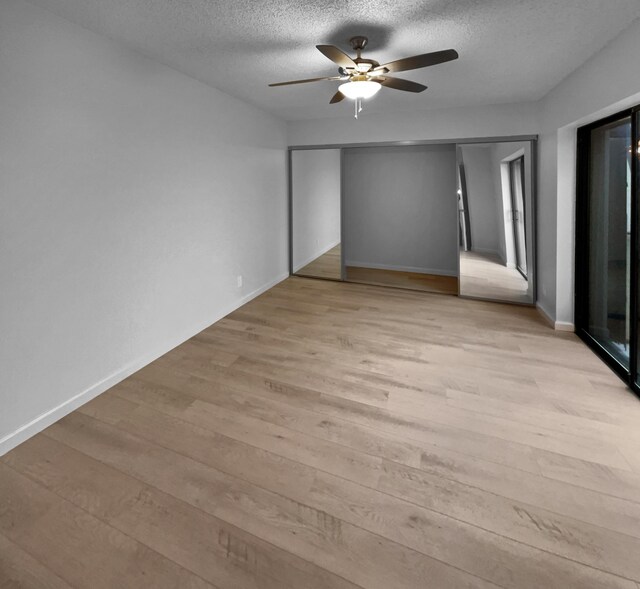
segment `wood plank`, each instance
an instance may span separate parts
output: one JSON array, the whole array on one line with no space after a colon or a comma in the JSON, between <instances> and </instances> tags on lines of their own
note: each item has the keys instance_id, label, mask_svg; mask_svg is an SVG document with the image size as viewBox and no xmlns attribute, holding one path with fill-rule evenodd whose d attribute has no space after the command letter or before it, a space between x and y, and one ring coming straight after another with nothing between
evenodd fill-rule
<instances>
[{"instance_id":1,"label":"wood plank","mask_svg":"<svg viewBox=\"0 0 640 589\"><path fill-rule=\"evenodd\" d=\"M296 271L296 275L301 276L321 278L326 279L341 280L341 245L339 244L334 247L310 262L308 264Z\"/></svg>"},{"instance_id":2,"label":"wood plank","mask_svg":"<svg viewBox=\"0 0 640 589\"><path fill-rule=\"evenodd\" d=\"M0 533L0 587L7 589L29 588L34 589L70 589L71 586L44 566L27 552Z\"/></svg>"},{"instance_id":3,"label":"wood plank","mask_svg":"<svg viewBox=\"0 0 640 589\"><path fill-rule=\"evenodd\" d=\"M431 555L487 578L506 588L520 589L545 587L563 589L569 587L633 587L632 582L577 563L490 532L404 501L392 496L370 490L319 472L310 496L326 510L348 521L357 520L363 525L404 545L427 552Z\"/></svg>"},{"instance_id":4,"label":"wood plank","mask_svg":"<svg viewBox=\"0 0 640 589\"><path fill-rule=\"evenodd\" d=\"M137 478L206 512L359 585L383 589L393 586L424 588L424 579L430 579L433 587L485 588L495 585L347 523L309 505L266 490L187 457L76 412L47 429L46 435L66 444L90 456ZM272 481L275 486L284 486L285 482L273 477ZM289 477L288 484L294 483L294 477ZM393 563L403 563L400 568Z\"/></svg>"},{"instance_id":5,"label":"wood plank","mask_svg":"<svg viewBox=\"0 0 640 589\"><path fill-rule=\"evenodd\" d=\"M88 586L100 588L149 586L158 587L213 588L211 584L108 525L72 504L60 498L4 464L0 462L0 494L4 500L0 512L0 532L63 580L73 586ZM37 523L33 518L37 512Z\"/></svg>"},{"instance_id":6,"label":"wood plank","mask_svg":"<svg viewBox=\"0 0 640 589\"><path fill-rule=\"evenodd\" d=\"M488 253L482 253L470 251L460 251L460 293L465 296L503 300L524 303L529 303L531 298L528 292L528 283L516 269L505 266L497 255Z\"/></svg>"},{"instance_id":7,"label":"wood plank","mask_svg":"<svg viewBox=\"0 0 640 589\"><path fill-rule=\"evenodd\" d=\"M0 579L7 584L31 586L84 586L98 574L91 586L207 586L257 589L421 587L500 587L512 589L621 587L638 589L640 577L640 402L573 334L557 334L548 328L533 309L364 285L291 278L278 285L0 459Z\"/></svg>"},{"instance_id":8,"label":"wood plank","mask_svg":"<svg viewBox=\"0 0 640 589\"><path fill-rule=\"evenodd\" d=\"M431 498L429 504L421 503L437 513L421 521L429 521L441 514L501 535L503 544L508 538L585 563L594 561L593 551L599 552L598 568L611 572L626 566L625 572L633 578L640 579L640 565L636 568L631 564L633 551L640 550L640 539L626 538L603 530L518 501L514 501L426 473L417 476L407 467L382 464L382 475L378 488L401 499L414 500L414 487L408 484L407 480L425 485L424 493ZM201 453L200 448L209 446L197 440L201 437L206 438L208 434L199 428L187 428L182 421L157 414L142 407L113 409L111 419L117 426L167 447L176 449L185 455L218 468L222 465L215 455ZM226 472L241 477L262 488L285 495L299 503L306 502L308 497L316 498L313 492L296 486L283 488L278 477L266 477L258 473L233 470L233 466L222 464ZM451 521L441 517L438 525L434 525L430 536L437 544L438 530L452 527ZM402 501L387 498L376 502L386 506L380 513L395 513L389 506L394 503L403 507ZM324 501L318 500L312 505L333 517L339 517ZM368 463L371 474L367 481L380 477L379 463ZM493 521L494 513L516 512L513 517L503 517L497 526ZM312 469L301 469L316 481L320 475ZM461 543L464 534L459 531L460 525L456 522L456 535ZM630 504L635 510L637 522L640 511L638 504ZM354 458L363 468L367 468L367 462ZM376 494L359 489L360 496ZM540 534L540 521L545 521L544 533ZM280 433L275 440L281 442L287 438ZM376 528L372 532L385 536L384 531ZM457 499L454 507L448 498L452 496ZM349 485L342 479L340 486L344 489ZM445 493L433 493L433 489L444 489ZM477 575L480 571L464 569ZM395 511L408 512L407 507ZM502 584L503 580L489 579ZM546 534L552 528L555 534ZM453 561L450 554L446 562ZM553 567L546 563L547 571ZM463 511L457 503L464 505ZM221 448L226 453L232 451Z\"/></svg>"},{"instance_id":9,"label":"wood plank","mask_svg":"<svg viewBox=\"0 0 640 589\"><path fill-rule=\"evenodd\" d=\"M307 435L316 440L323 440L360 451L371 456L385 458L405 464L418 467L421 461L422 447L380 432L338 418L330 419L320 414L261 396L238 391L232 391L210 386L208 382L201 379L194 379L180 388L167 387L168 381L161 385L145 379L131 378L112 389L115 395L139 404L146 404L170 415L179 416L198 425L209 424L209 420L228 415L239 415L246 419L257 419ZM93 402L83 409L99 419L103 413L100 407L93 410Z\"/></svg>"},{"instance_id":10,"label":"wood plank","mask_svg":"<svg viewBox=\"0 0 640 589\"><path fill-rule=\"evenodd\" d=\"M623 470L632 470L616 445L602 439L595 440L562 432L554 433L533 425L527 426L522 424L449 407L446 402L438 403L425 398L422 408L411 391L404 391L405 403L400 396L394 398L393 407L397 411L387 411L380 407L384 400L371 404L364 401L368 394L379 395L382 391L349 384L341 387L341 397L333 394L333 379L308 370L296 370L287 366L278 368L274 364L242 358L233 363L230 370L215 366L204 366L200 363L181 363L179 369L213 382L224 383L231 387L260 387L261 394L282 399L285 395L290 402L301 403L327 415L342 417L360 424L388 431L402 430L409 439L422 440L436 430L443 430L464 437L470 435L486 439L497 438L522 445L527 449L536 448L564 454L580 459L586 459ZM175 363L162 359L156 365L174 367ZM141 371L142 375L152 372L156 367L150 367ZM416 412L426 414L426 418L416 416Z\"/></svg>"},{"instance_id":11,"label":"wood plank","mask_svg":"<svg viewBox=\"0 0 640 589\"><path fill-rule=\"evenodd\" d=\"M254 394L279 403L302 409L306 409L322 416L331 423L339 419L408 441L432 444L539 473L539 467L532 448L523 444L507 444L498 438L454 429L435 423L417 425L410 419L388 417L383 414L374 414L363 405L357 404L302 387L282 383L271 378L266 378L236 370L222 371L200 378L158 362L138 372L136 377L143 380L161 378L164 383L182 390L186 387L208 390L212 387L221 387L222 392L236 391L241 392L247 390Z\"/></svg>"},{"instance_id":12,"label":"wood plank","mask_svg":"<svg viewBox=\"0 0 640 589\"><path fill-rule=\"evenodd\" d=\"M385 465L386 472L381 475L378 489L434 511L442 513L531 546L631 579L640 580L640 565L634 555L640 554L640 543L638 539L575 520L531 505L490 494L466 485L462 485L419 470L391 463Z\"/></svg>"},{"instance_id":13,"label":"wood plank","mask_svg":"<svg viewBox=\"0 0 640 589\"><path fill-rule=\"evenodd\" d=\"M407 289L419 291L451 295L458 295L458 278L454 276L447 276L388 269L381 269L346 266L346 280L350 282Z\"/></svg>"},{"instance_id":14,"label":"wood plank","mask_svg":"<svg viewBox=\"0 0 640 589\"><path fill-rule=\"evenodd\" d=\"M374 446L370 440L376 440L377 432L366 431L351 424L321 424L314 416L295 415L285 406L269 407L256 398L235 402L229 394L207 399L217 404L202 401L187 390L179 393L164 387L130 379L113 391L125 399L144 404L164 413L233 438L335 475L369 486L378 479L382 462L373 457L384 458L509 498L522 501L554 512L569 515L575 519L640 538L640 497L633 495L630 502L488 461L483 461L434 446L415 446L388 438L380 438ZM113 403L113 399L96 399L81 410L102 420L110 412L118 422L130 413L130 406L112 412L105 404ZM295 418L305 419L300 425Z\"/></svg>"},{"instance_id":15,"label":"wood plank","mask_svg":"<svg viewBox=\"0 0 640 589\"><path fill-rule=\"evenodd\" d=\"M193 506L181 501L51 438L42 436L31 439L17 449L7 462L23 474L131 537L149 546L159 553L221 588L242 587L248 589L296 589L303 587L318 589L355 589L357 586L272 545Z\"/></svg>"}]
</instances>

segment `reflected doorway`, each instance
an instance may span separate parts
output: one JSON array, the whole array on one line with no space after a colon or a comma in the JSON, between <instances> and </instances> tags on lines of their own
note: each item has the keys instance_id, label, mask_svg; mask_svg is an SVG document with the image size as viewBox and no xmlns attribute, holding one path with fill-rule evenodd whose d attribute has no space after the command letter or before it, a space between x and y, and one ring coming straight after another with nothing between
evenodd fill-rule
<instances>
[{"instance_id":1,"label":"reflected doorway","mask_svg":"<svg viewBox=\"0 0 640 589\"><path fill-rule=\"evenodd\" d=\"M510 182L511 190L512 218L515 252L515 260L516 268L525 280L527 279L526 241L525 220L525 206L524 199L525 192L524 155L509 162Z\"/></svg>"},{"instance_id":2,"label":"reflected doorway","mask_svg":"<svg viewBox=\"0 0 640 589\"><path fill-rule=\"evenodd\" d=\"M502 142L459 144L457 149L458 167L459 259L459 294L463 296L523 304L532 304L536 301L532 273L533 239L534 235L532 207L532 141Z\"/></svg>"}]
</instances>

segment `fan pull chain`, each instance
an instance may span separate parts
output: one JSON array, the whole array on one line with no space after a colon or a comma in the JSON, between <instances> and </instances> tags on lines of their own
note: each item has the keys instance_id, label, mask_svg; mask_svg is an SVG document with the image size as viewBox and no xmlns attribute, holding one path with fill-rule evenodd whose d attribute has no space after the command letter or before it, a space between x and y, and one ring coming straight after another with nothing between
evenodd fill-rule
<instances>
[{"instance_id":1,"label":"fan pull chain","mask_svg":"<svg viewBox=\"0 0 640 589\"><path fill-rule=\"evenodd\" d=\"M358 119L358 115L363 109L362 102L362 98L356 98L354 102L354 107L355 113L354 115L355 119Z\"/></svg>"}]
</instances>

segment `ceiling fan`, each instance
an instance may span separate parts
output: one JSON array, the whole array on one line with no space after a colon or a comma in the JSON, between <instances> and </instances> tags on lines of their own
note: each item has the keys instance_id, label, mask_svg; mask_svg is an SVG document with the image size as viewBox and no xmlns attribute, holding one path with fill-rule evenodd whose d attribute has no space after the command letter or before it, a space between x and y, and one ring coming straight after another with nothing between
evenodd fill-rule
<instances>
[{"instance_id":1,"label":"ceiling fan","mask_svg":"<svg viewBox=\"0 0 640 589\"><path fill-rule=\"evenodd\" d=\"M417 93L427 90L427 86L412 81L388 76L387 74L422 68L458 59L458 53L452 49L428 53L405 58L381 65L376 60L361 58L361 53L368 43L368 38L364 36L356 36L350 39L350 43L357 56L353 59L337 47L333 45L316 45L317 49L333 62L339 66L339 76L313 78L268 84L274 87L320 81L343 81L331 99L330 104L341 102L345 97L355 100L355 117L358 118L358 112L362 110L362 99L369 98L376 94L383 86L388 88Z\"/></svg>"}]
</instances>

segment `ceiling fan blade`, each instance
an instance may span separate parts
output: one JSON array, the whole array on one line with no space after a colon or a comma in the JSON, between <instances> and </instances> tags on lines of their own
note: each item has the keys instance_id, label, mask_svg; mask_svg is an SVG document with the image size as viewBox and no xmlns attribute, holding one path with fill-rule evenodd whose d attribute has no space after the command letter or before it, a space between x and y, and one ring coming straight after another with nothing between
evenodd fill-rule
<instances>
[{"instance_id":1,"label":"ceiling fan blade","mask_svg":"<svg viewBox=\"0 0 640 589\"><path fill-rule=\"evenodd\" d=\"M329 104L334 104L339 102L343 100L345 97L345 95L341 93L343 92L337 91L331 99Z\"/></svg>"},{"instance_id":2,"label":"ceiling fan blade","mask_svg":"<svg viewBox=\"0 0 640 589\"><path fill-rule=\"evenodd\" d=\"M318 45L315 47L329 59L341 67L350 68L356 68L357 65L348 55L338 48L332 45Z\"/></svg>"},{"instance_id":3,"label":"ceiling fan blade","mask_svg":"<svg viewBox=\"0 0 640 589\"><path fill-rule=\"evenodd\" d=\"M331 80L339 80L343 78L340 76L336 76L332 77L322 77L316 78L306 79L291 81L276 83L269 84L269 87L273 87L289 85L306 83L311 82Z\"/></svg>"},{"instance_id":4,"label":"ceiling fan blade","mask_svg":"<svg viewBox=\"0 0 640 589\"><path fill-rule=\"evenodd\" d=\"M377 71L386 69L389 72L397 72L411 70L435 65L457 59L459 57L457 52L453 49L449 49L405 58L382 65L374 69L373 74Z\"/></svg>"},{"instance_id":5,"label":"ceiling fan blade","mask_svg":"<svg viewBox=\"0 0 640 589\"><path fill-rule=\"evenodd\" d=\"M388 77L377 80L382 86L394 89L399 90L417 93L421 92L427 89L427 86L411 81L397 78L391 78Z\"/></svg>"}]
</instances>

